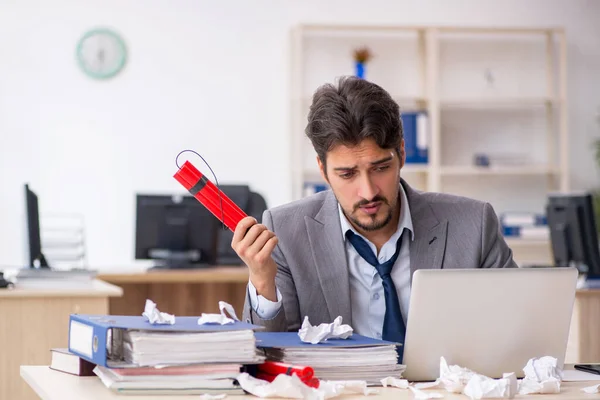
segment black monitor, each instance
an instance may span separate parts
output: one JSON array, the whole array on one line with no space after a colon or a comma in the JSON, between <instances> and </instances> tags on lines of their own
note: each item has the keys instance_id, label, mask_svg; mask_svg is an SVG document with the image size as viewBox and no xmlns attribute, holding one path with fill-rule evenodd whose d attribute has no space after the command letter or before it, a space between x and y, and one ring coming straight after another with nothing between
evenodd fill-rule
<instances>
[{"instance_id":1,"label":"black monitor","mask_svg":"<svg viewBox=\"0 0 600 400\"><path fill-rule=\"evenodd\" d=\"M588 193L580 194L552 194L548 196L547 217L550 233L553 255L555 266L562 267L576 266L588 278L600 278L600 255L598 237L596 229L592 195Z\"/></svg>"},{"instance_id":2,"label":"black monitor","mask_svg":"<svg viewBox=\"0 0 600 400\"><path fill-rule=\"evenodd\" d=\"M138 194L136 200L135 258L141 260L155 260L155 268L182 269L207 267L215 264L216 255L218 220L194 197L187 195L182 196L150 195Z\"/></svg>"},{"instance_id":3,"label":"black monitor","mask_svg":"<svg viewBox=\"0 0 600 400\"><path fill-rule=\"evenodd\" d=\"M25 184L25 194L26 214L28 238L28 245L29 267L32 268L49 268L49 265L42 251L40 228L39 210L38 199L37 195L30 189L28 184Z\"/></svg>"}]
</instances>

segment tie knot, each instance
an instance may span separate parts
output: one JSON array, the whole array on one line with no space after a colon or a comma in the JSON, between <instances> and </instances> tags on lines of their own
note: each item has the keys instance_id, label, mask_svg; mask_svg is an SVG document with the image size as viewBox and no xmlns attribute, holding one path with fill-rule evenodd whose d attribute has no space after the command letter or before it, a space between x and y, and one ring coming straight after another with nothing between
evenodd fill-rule
<instances>
[{"instance_id":1,"label":"tie knot","mask_svg":"<svg viewBox=\"0 0 600 400\"><path fill-rule=\"evenodd\" d=\"M401 240L399 239L396 244L396 250L393 256L388 260L382 263L380 263L367 242L361 237L349 230L345 233L347 238L360 256L367 262L374 267L375 267L382 279L389 278L394 265L398 257L399 253Z\"/></svg>"},{"instance_id":2,"label":"tie knot","mask_svg":"<svg viewBox=\"0 0 600 400\"><path fill-rule=\"evenodd\" d=\"M375 267L377 270L382 279L386 280L386 278L390 277L393 266L395 262L395 259L391 260L389 260Z\"/></svg>"}]
</instances>

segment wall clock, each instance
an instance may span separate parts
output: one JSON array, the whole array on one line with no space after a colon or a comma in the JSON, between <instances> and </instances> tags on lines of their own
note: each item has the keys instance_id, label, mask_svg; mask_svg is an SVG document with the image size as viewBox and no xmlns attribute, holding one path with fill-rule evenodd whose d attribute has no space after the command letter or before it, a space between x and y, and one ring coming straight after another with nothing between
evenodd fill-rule
<instances>
[{"instance_id":1,"label":"wall clock","mask_svg":"<svg viewBox=\"0 0 600 400\"><path fill-rule=\"evenodd\" d=\"M96 79L107 79L113 77L119 73L125 65L127 58L127 50L123 39L115 32L111 30L102 28L104 29L94 29L85 33L79 41L77 46L76 55L80 68L90 77Z\"/></svg>"}]
</instances>

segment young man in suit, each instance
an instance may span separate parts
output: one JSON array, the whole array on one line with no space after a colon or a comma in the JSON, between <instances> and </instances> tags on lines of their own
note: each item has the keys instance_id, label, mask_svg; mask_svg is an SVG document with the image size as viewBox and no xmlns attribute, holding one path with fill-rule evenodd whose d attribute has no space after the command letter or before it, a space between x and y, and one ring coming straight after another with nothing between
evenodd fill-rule
<instances>
[{"instance_id":1,"label":"young man in suit","mask_svg":"<svg viewBox=\"0 0 600 400\"><path fill-rule=\"evenodd\" d=\"M462 197L415 191L400 177L405 161L403 133L399 107L384 89L363 79L344 77L336 85L325 84L315 92L309 114L306 134L315 148L321 174L332 189L265 211L261 225L250 216L239 223L232 238L232 247L249 268L250 281L243 314L245 320L262 325L272 331L297 331L306 315L312 324L331 323L338 315L359 334L403 343L409 304L412 274L415 270L425 268L485 268L516 267L510 250L501 234L497 217L490 204Z\"/></svg>"}]
</instances>

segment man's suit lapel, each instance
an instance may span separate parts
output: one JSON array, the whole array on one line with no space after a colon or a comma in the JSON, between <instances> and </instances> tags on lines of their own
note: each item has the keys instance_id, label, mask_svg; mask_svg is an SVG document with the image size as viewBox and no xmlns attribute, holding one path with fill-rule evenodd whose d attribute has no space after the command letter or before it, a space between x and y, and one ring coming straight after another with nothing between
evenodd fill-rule
<instances>
[{"instance_id":1,"label":"man's suit lapel","mask_svg":"<svg viewBox=\"0 0 600 400\"><path fill-rule=\"evenodd\" d=\"M305 217L305 222L311 249L319 280L326 302L331 322L338 316L342 316L344 323L351 324L351 311L348 268L340 224L337 201L333 193L329 192L321 209L314 218Z\"/></svg>"},{"instance_id":2,"label":"man's suit lapel","mask_svg":"<svg viewBox=\"0 0 600 400\"><path fill-rule=\"evenodd\" d=\"M345 323L352 324L349 282L349 276L343 238L342 240L337 201L333 193L329 192L321 209L314 218L304 217L313 259L317 270L320 285L325 298L329 315L331 321L341 315ZM427 201L423 200L420 193L412 189L403 179L402 181L408 198L413 226L414 238L410 246L410 255L411 277L416 269L438 269L442 267L446 243L448 220L438 220Z\"/></svg>"},{"instance_id":3,"label":"man's suit lapel","mask_svg":"<svg viewBox=\"0 0 600 400\"><path fill-rule=\"evenodd\" d=\"M420 269L438 269L442 267L443 259L445 251L448 220L438 220L427 201L423 200L420 193L414 190L403 180L401 183L405 189L409 204L414 233L414 240L411 244L410 249L410 257L411 277L415 270Z\"/></svg>"}]
</instances>

